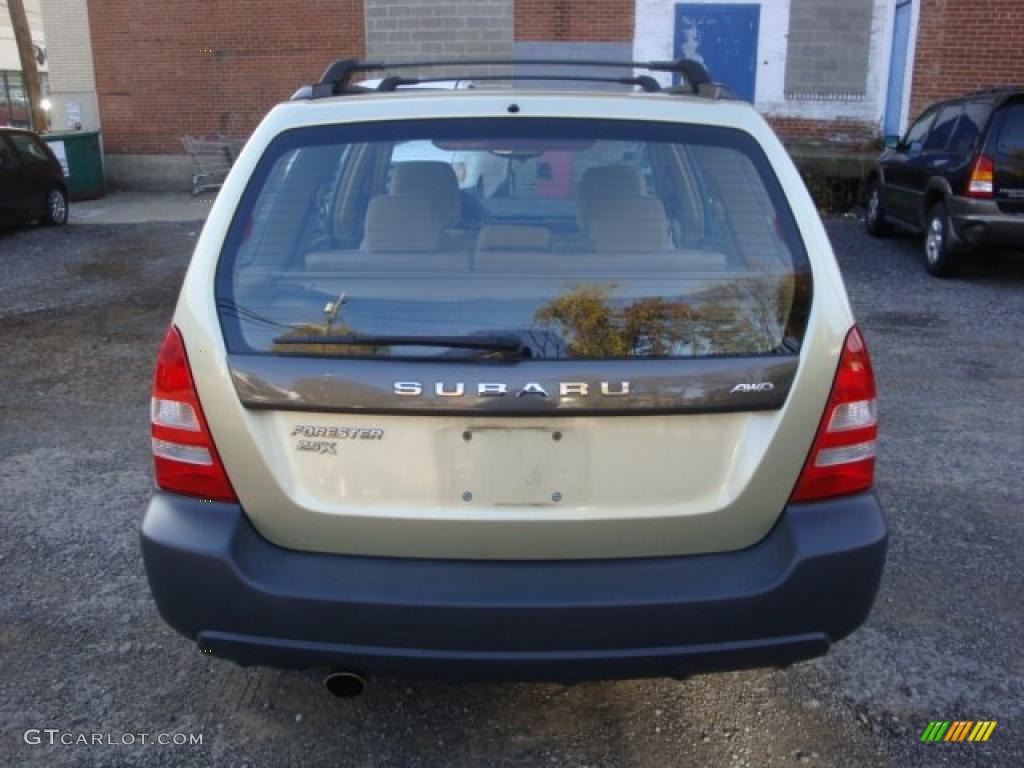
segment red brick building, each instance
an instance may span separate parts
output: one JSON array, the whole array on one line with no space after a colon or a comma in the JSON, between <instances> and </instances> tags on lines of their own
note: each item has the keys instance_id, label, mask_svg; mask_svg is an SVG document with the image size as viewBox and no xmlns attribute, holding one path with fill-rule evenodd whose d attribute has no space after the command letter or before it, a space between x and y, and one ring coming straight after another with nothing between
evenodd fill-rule
<instances>
[{"instance_id":1,"label":"red brick building","mask_svg":"<svg viewBox=\"0 0 1024 768\"><path fill-rule=\"evenodd\" d=\"M913 73L911 112L917 116L928 103L997 84L1024 83L1024 0L922 0Z\"/></svg>"},{"instance_id":2,"label":"red brick building","mask_svg":"<svg viewBox=\"0 0 1024 768\"><path fill-rule=\"evenodd\" d=\"M703 59L711 71L760 108L787 140L862 143L899 130L931 100L995 84L1024 81L1024 58L1016 54L1024 38L1024 0L688 0L245 0L179 0L42 0L48 43L55 55L76 43L84 52L80 71L94 71L97 125L101 130L113 184L185 188L191 170L180 140L186 135L245 136L272 105L287 98L301 84L315 81L329 61L342 57L390 58L499 56L638 59L688 56ZM87 11L89 47L71 38L70 26L47 22ZM61 81L68 77L66 68L51 73L55 119L60 117Z\"/></svg>"}]
</instances>

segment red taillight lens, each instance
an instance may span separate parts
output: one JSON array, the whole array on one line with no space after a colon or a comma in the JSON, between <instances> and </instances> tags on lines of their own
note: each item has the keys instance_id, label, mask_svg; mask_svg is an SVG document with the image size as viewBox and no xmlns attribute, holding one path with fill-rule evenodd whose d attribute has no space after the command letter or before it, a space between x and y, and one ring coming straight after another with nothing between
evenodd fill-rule
<instances>
[{"instance_id":1,"label":"red taillight lens","mask_svg":"<svg viewBox=\"0 0 1024 768\"><path fill-rule=\"evenodd\" d=\"M972 168L965 191L966 196L974 198L994 198L994 163L990 158L984 155L979 155Z\"/></svg>"},{"instance_id":2,"label":"red taillight lens","mask_svg":"<svg viewBox=\"0 0 1024 768\"><path fill-rule=\"evenodd\" d=\"M877 429L877 411L875 382L867 348L859 331L855 326L847 335L829 399L811 450L791 497L791 502L808 502L869 490L873 483Z\"/></svg>"},{"instance_id":3,"label":"red taillight lens","mask_svg":"<svg viewBox=\"0 0 1024 768\"><path fill-rule=\"evenodd\" d=\"M215 447L201 407L191 374L183 342L177 329L171 325L166 333L157 358L151 402L151 441L157 486L164 490L206 499L233 502L237 500Z\"/></svg>"}]
</instances>

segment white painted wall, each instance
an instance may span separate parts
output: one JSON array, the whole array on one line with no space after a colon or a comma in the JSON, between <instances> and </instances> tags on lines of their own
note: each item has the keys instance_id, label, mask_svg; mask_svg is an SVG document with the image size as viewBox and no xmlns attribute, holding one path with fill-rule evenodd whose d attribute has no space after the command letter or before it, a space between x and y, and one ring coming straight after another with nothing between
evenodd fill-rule
<instances>
[{"instance_id":1,"label":"white painted wall","mask_svg":"<svg viewBox=\"0 0 1024 768\"><path fill-rule=\"evenodd\" d=\"M95 83L87 0L41 0L43 18L49 37L51 104L51 130L98 130L100 126L99 109Z\"/></svg>"},{"instance_id":2,"label":"white painted wall","mask_svg":"<svg viewBox=\"0 0 1024 768\"><path fill-rule=\"evenodd\" d=\"M21 71L20 60L10 21L9 9L5 0L0 0L0 70L15 71ZM33 41L36 44L46 48L42 17L40 5L41 0L25 0L25 8ZM46 72L48 67L43 65L40 70Z\"/></svg>"},{"instance_id":3,"label":"white painted wall","mask_svg":"<svg viewBox=\"0 0 1024 768\"><path fill-rule=\"evenodd\" d=\"M904 86L902 112L900 124L900 135L904 134L910 126L910 122L918 116L910 113L910 104L913 86L913 74L916 55L916 48L919 25L920 5L920 0L912 0L911 18L908 45L908 50L904 80Z\"/></svg>"},{"instance_id":4,"label":"white painted wall","mask_svg":"<svg viewBox=\"0 0 1024 768\"><path fill-rule=\"evenodd\" d=\"M765 115L827 120L850 119L880 124L883 117L892 41L894 0L874 0L866 92L862 100L840 101L786 100L784 90L789 22L790 0L761 0L755 104ZM635 0L636 19L634 43L634 55L637 60L669 59L673 56L675 2L671 0ZM910 50L907 69L913 69L913 45L916 38L918 6L917 1L912 16ZM753 0L686 0L691 3L714 4L748 3ZM909 99L909 73L905 92ZM669 78L662 75L662 82L667 83Z\"/></svg>"}]
</instances>

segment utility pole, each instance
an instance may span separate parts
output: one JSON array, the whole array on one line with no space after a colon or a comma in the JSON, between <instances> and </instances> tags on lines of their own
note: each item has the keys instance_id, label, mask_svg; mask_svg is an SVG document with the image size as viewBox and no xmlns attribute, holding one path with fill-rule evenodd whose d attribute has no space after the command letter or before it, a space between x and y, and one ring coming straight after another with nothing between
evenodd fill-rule
<instances>
[{"instance_id":1,"label":"utility pole","mask_svg":"<svg viewBox=\"0 0 1024 768\"><path fill-rule=\"evenodd\" d=\"M34 52L30 29L25 10L23 0L7 0L15 39L17 44L23 77L23 81L29 102L32 126L37 132L45 132L48 127L47 116L41 105L41 83Z\"/></svg>"}]
</instances>

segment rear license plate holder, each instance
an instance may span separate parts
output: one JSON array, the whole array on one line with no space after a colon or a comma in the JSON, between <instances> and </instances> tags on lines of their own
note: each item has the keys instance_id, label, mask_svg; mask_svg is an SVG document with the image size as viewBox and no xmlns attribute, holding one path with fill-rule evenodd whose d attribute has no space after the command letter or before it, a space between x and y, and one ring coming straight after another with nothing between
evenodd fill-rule
<instances>
[{"instance_id":1,"label":"rear license plate holder","mask_svg":"<svg viewBox=\"0 0 1024 768\"><path fill-rule=\"evenodd\" d=\"M548 506L578 503L589 472L589 453L582 447L579 432L543 427L477 427L464 430L455 435L452 460L452 492L461 504L504 506Z\"/></svg>"}]
</instances>

